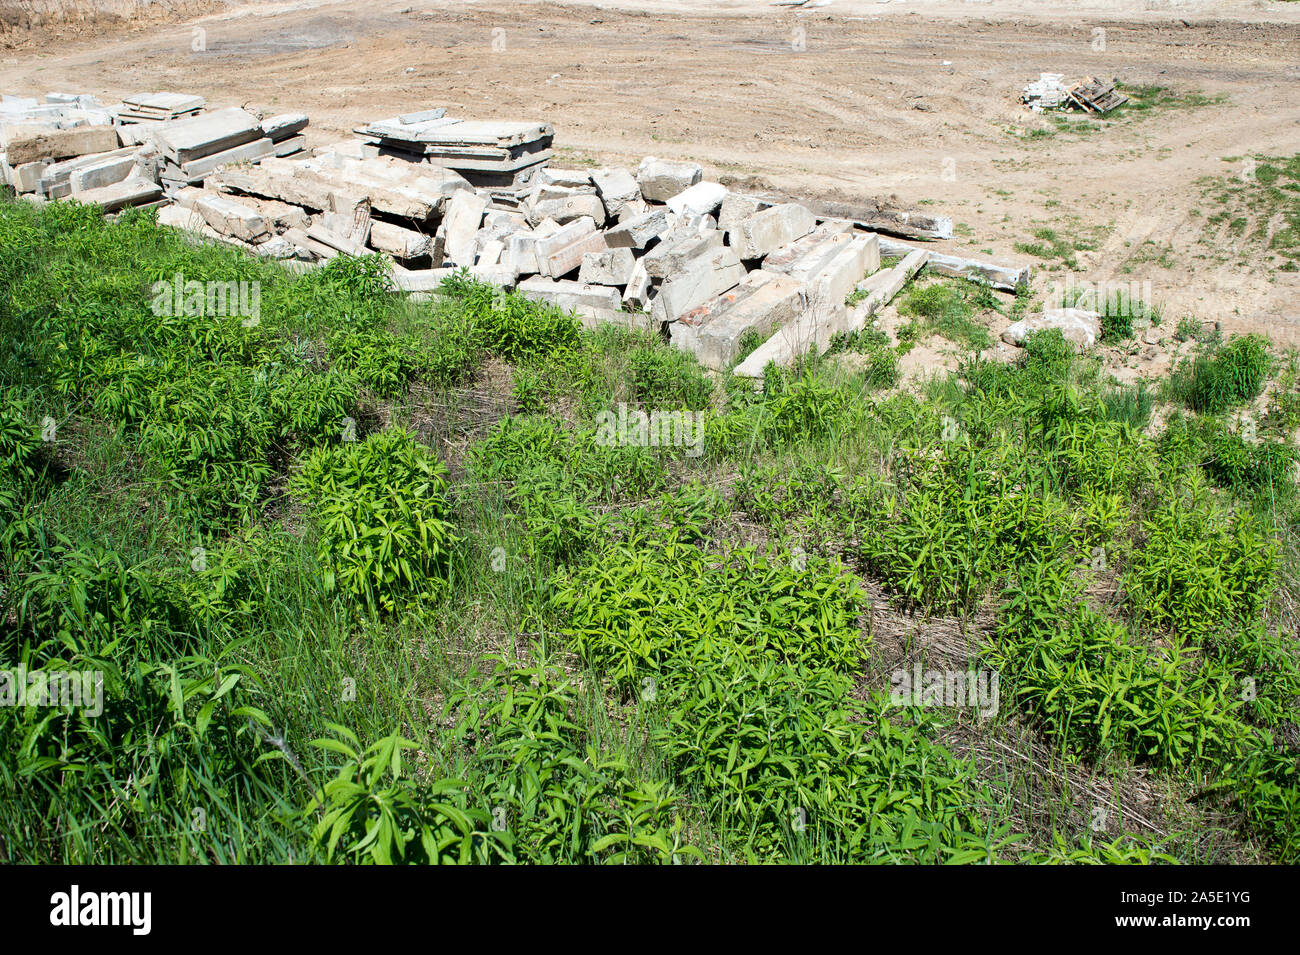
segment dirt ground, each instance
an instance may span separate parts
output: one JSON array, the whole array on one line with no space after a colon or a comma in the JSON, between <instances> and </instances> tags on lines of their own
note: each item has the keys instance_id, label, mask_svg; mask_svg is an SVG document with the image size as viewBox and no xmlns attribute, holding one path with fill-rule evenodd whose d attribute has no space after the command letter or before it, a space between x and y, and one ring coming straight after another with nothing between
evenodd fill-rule
<instances>
[{"instance_id":1,"label":"dirt ground","mask_svg":"<svg viewBox=\"0 0 1300 955\"><path fill-rule=\"evenodd\" d=\"M795 11L761 2L455 3L430 0L219 6L209 17L160 23L81 20L0 35L0 91L27 95L65 89L116 97L148 88L202 93L213 104L310 113L313 145L343 137L364 120L437 105L474 117L546 119L556 127L557 163L637 163L645 155L694 159L722 181L757 178L793 194L889 195L953 217L958 235L936 246L957 254L1021 263L1036 261L1013 247L1043 225L1097 242L1096 252L1080 252L1078 280L1148 283L1169 331L1184 314L1220 322L1226 332L1263 329L1280 342L1300 344L1300 275L1263 269L1226 230L1207 234L1202 178L1238 175L1243 156L1300 153L1300 2L1041 4L1031 0L844 2ZM1027 139L1017 135L1049 124L1016 103L1020 88L1043 71L1096 75L1210 98L1211 102L1136 115L1087 135L1066 132ZM1158 344L1135 357L1161 364L1169 359ZM1066 274L1039 270L1038 289Z\"/></svg>"}]
</instances>

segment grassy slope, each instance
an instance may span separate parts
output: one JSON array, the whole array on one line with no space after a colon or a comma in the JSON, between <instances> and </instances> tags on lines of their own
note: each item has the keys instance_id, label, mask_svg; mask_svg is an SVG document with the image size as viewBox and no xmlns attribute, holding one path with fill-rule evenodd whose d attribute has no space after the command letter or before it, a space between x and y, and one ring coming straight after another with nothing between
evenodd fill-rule
<instances>
[{"instance_id":1,"label":"grassy slope","mask_svg":"<svg viewBox=\"0 0 1300 955\"><path fill-rule=\"evenodd\" d=\"M1294 500L1289 444L1293 377L1249 441L1234 413L1262 384L1257 348L1215 344L1164 388L1186 411L1150 430L1151 394L1113 389L1058 341L1042 337L1015 369L976 361L918 394L896 393L889 345L868 336L869 367L854 373L837 357L768 379L765 394L706 376L691 359L655 340L612 329L582 332L571 317L459 281L431 304L408 304L388 292L376 262L341 262L299 278L226 249L195 245L133 213L109 225L88 209L1 205L0 405L0 666L104 671L104 716L35 708L0 709L0 859L78 861L672 861L1293 860L1300 848L1295 788ZM887 705L891 671L919 659L934 668L997 667L1002 677L999 713ZM149 285L181 272L186 278L261 281L260 320L153 315ZM703 412L705 452L603 445L595 415L620 405ZM958 291L916 296L913 325L978 345Z\"/></svg>"}]
</instances>

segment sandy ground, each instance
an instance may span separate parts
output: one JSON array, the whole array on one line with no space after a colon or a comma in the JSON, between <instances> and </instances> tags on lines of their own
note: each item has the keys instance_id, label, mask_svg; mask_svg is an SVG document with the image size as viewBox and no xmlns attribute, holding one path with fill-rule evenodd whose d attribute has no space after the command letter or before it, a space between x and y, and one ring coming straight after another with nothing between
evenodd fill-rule
<instances>
[{"instance_id":1,"label":"sandy ground","mask_svg":"<svg viewBox=\"0 0 1300 955\"><path fill-rule=\"evenodd\" d=\"M756 178L794 194L890 195L952 216L959 230L945 251L1014 262L1035 261L1013 248L1044 224L1067 236L1094 237L1099 250L1081 254L1077 279L1147 284L1170 329L1183 314L1221 322L1226 331L1265 329L1278 341L1300 344L1300 276L1268 270L1229 234L1203 232L1211 211L1198 179L1238 174L1243 155L1300 153L1300 3L1046 3L961 0L845 2L795 11L755 2L464 3L380 0L221 7L203 19L107 27L83 22L9 35L0 59L0 91L27 94L66 88L114 97L148 88L201 92L213 104L310 113L314 145L338 139L363 120L436 105L477 117L546 119L555 125L560 163L637 161L645 155L695 159L725 182ZM1024 141L1013 133L1047 125L1016 103L1020 87L1043 71L1096 75L1224 98L1224 102L1137 116L1086 136L1068 133ZM1065 273L1042 271L1039 289Z\"/></svg>"}]
</instances>

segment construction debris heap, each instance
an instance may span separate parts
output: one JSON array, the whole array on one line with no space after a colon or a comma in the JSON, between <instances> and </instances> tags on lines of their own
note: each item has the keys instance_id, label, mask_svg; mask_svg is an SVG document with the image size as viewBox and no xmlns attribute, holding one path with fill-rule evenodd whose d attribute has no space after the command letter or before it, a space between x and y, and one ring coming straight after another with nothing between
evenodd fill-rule
<instances>
[{"instance_id":1,"label":"construction debris heap","mask_svg":"<svg viewBox=\"0 0 1300 955\"><path fill-rule=\"evenodd\" d=\"M50 93L43 102L6 95L0 102L0 174L21 197L36 202L70 198L113 212L127 206L154 206L160 223L307 269L340 255L384 254L390 256L395 287L412 296L434 295L446 276L464 268L479 279L574 312L587 324L610 323L656 330L715 370L729 368L741 357L743 339L765 340L733 370L758 379L769 360L786 365L804 350L825 350L836 333L861 329L923 267L1012 289L1028 281L1028 270L938 255L879 234L925 239L951 237L952 220L872 200L858 204L801 202L786 196L743 194L706 178L698 163L648 157L636 168L558 169L550 166L554 131L548 123L483 121L449 117L442 107L413 112L355 127L356 138L306 152L304 113L264 117L237 107L209 110L202 96L159 92L137 94L107 107L90 95ZM899 259L882 269L882 255Z\"/></svg>"}]
</instances>

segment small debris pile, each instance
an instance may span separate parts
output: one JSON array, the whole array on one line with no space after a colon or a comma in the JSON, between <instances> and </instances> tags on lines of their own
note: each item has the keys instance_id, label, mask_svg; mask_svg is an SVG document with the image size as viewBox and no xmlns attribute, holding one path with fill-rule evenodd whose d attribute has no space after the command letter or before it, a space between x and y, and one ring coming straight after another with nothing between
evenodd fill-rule
<instances>
[{"instance_id":1,"label":"small debris pile","mask_svg":"<svg viewBox=\"0 0 1300 955\"><path fill-rule=\"evenodd\" d=\"M1072 108L1102 116L1129 101L1116 90L1116 81L1106 82L1087 76L1077 83L1070 85L1065 84L1063 74L1041 73L1039 79L1028 84L1022 92L1021 101L1034 110Z\"/></svg>"},{"instance_id":2,"label":"small debris pile","mask_svg":"<svg viewBox=\"0 0 1300 955\"><path fill-rule=\"evenodd\" d=\"M805 350L825 351L835 333L862 330L922 267L1011 290L1028 281L1028 271L932 253L878 234L882 231L913 238L950 238L952 220L902 208L889 201L805 202L776 194L750 195L706 179L698 163L646 157L637 168L557 169L550 166L554 131L548 123L479 121L450 117L439 107L357 126L358 138L304 152L307 115L287 114L263 118L237 107L209 111L200 97L155 92L127 98L121 106L103 107L91 98L52 93L46 104L0 102L4 179L31 202L71 197L111 211L129 205L157 205L159 223L306 269L339 256L379 252L391 257L394 286L414 297L434 295L446 277L464 268L478 279L575 312L586 324L612 323L658 331L714 369L727 369L740 358L743 340L767 339L733 370L758 380L769 360L786 365ZM882 270L881 254L902 259Z\"/></svg>"}]
</instances>

